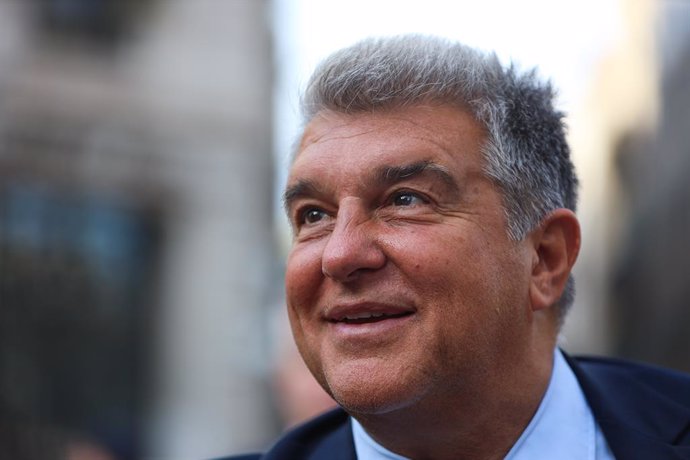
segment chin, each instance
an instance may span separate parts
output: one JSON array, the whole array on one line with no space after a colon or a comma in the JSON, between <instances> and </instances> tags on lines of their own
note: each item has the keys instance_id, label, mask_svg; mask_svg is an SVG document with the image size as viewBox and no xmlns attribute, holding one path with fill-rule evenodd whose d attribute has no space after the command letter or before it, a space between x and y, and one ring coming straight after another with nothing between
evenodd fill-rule
<instances>
[{"instance_id":1,"label":"chin","mask_svg":"<svg viewBox=\"0 0 690 460\"><path fill-rule=\"evenodd\" d=\"M361 415L384 415L406 407L413 402L396 398L382 398L370 395L364 395L360 394L356 395L345 394L343 395L336 395L334 398L347 413Z\"/></svg>"},{"instance_id":2,"label":"chin","mask_svg":"<svg viewBox=\"0 0 690 460\"><path fill-rule=\"evenodd\" d=\"M424 396L423 385L411 385L409 381L393 379L378 379L355 376L349 376L355 378L327 379L327 391L348 413L366 415L382 415L411 406L420 400Z\"/></svg>"}]
</instances>

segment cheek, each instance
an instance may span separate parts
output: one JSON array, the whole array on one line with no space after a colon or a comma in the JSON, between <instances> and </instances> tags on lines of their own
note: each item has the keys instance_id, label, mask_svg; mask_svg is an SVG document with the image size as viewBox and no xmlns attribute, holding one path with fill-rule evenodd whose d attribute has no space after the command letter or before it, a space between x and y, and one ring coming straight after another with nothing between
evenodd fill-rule
<instances>
[{"instance_id":1,"label":"cheek","mask_svg":"<svg viewBox=\"0 0 690 460\"><path fill-rule=\"evenodd\" d=\"M391 243L392 253L397 254L397 264L403 273L407 275L408 281L412 283L427 296L434 298L445 296L451 298L463 293L467 295L467 290L473 288L478 289L477 283L482 281L482 273L483 269L478 262L487 263L486 259L480 254L481 242L467 236L457 237L465 234L461 231L456 231L451 234L435 232L431 226L413 232L409 232L402 237Z\"/></svg>"},{"instance_id":2,"label":"cheek","mask_svg":"<svg viewBox=\"0 0 690 460\"><path fill-rule=\"evenodd\" d=\"M311 244L300 247L295 247L288 256L285 279L286 298L288 313L294 337L299 349L306 361L310 361L310 350L318 347L318 307L317 303L323 277L321 270L320 248L315 244Z\"/></svg>"},{"instance_id":3,"label":"cheek","mask_svg":"<svg viewBox=\"0 0 690 460\"><path fill-rule=\"evenodd\" d=\"M314 345L315 335L314 325L311 314L317 311L316 304L317 292L321 278L321 267L320 260L311 248L295 248L288 257L285 279L286 298L288 314L296 344L308 367L314 372L317 360L313 350L319 348Z\"/></svg>"},{"instance_id":4,"label":"cheek","mask_svg":"<svg viewBox=\"0 0 690 460\"><path fill-rule=\"evenodd\" d=\"M425 239L426 245L417 244L414 252L416 256L408 261L406 270L408 281L415 289L421 302L428 306L427 314L435 318L436 327L447 335L457 335L457 329L465 330L470 336L473 331L481 330L481 324L495 314L495 309L501 301L502 271L501 264L487 252L481 238L462 237L446 237L436 234Z\"/></svg>"},{"instance_id":5,"label":"cheek","mask_svg":"<svg viewBox=\"0 0 690 460\"><path fill-rule=\"evenodd\" d=\"M288 304L299 315L302 311L311 307L310 302L315 296L322 278L321 261L321 249L316 245L310 245L308 246L293 248L288 257L286 268L285 285Z\"/></svg>"}]
</instances>

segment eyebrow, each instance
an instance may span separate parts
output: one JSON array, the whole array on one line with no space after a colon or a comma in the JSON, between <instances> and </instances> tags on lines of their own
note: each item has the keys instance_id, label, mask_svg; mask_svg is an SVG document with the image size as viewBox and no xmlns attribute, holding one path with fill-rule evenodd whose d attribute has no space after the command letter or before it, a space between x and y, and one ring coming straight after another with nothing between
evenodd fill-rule
<instances>
[{"instance_id":1,"label":"eyebrow","mask_svg":"<svg viewBox=\"0 0 690 460\"><path fill-rule=\"evenodd\" d=\"M388 187L393 185L425 174L429 174L445 184L452 194L458 194L460 189L458 184L446 167L428 160L424 160L406 165L386 166L382 166L374 170L373 176L376 183L382 187ZM283 195L283 205L285 210L289 212L293 202L302 197L311 197L319 195L319 188L312 180L300 180L291 186L287 187Z\"/></svg>"},{"instance_id":2,"label":"eyebrow","mask_svg":"<svg viewBox=\"0 0 690 460\"><path fill-rule=\"evenodd\" d=\"M308 180L300 180L293 185L287 187L283 195L283 206L286 212L289 212L293 203L300 198L318 195L318 189L312 181Z\"/></svg>"},{"instance_id":3,"label":"eyebrow","mask_svg":"<svg viewBox=\"0 0 690 460\"><path fill-rule=\"evenodd\" d=\"M377 182L385 186L393 185L400 182L428 173L445 184L456 194L459 190L459 186L446 167L428 160L424 160L406 165L394 166L383 166L374 171Z\"/></svg>"}]
</instances>

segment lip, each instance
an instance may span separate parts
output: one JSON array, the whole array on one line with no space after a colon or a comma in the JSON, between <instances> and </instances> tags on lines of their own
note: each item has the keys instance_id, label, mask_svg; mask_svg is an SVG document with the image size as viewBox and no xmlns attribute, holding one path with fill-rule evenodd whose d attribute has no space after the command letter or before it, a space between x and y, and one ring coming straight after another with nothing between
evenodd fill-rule
<instances>
[{"instance_id":1,"label":"lip","mask_svg":"<svg viewBox=\"0 0 690 460\"><path fill-rule=\"evenodd\" d=\"M326 309L324 313L324 319L330 322L338 323L348 321L346 320L365 319L369 316L387 318L393 318L411 314L416 311L414 308L403 305L374 302L360 302L362 303L344 304L337 305Z\"/></svg>"},{"instance_id":2,"label":"lip","mask_svg":"<svg viewBox=\"0 0 690 460\"><path fill-rule=\"evenodd\" d=\"M409 323L416 313L416 309L410 306L390 303L368 302L344 304L325 309L323 318L329 325L334 334L335 338L350 342L354 340L361 341L372 341L379 342L387 340L408 323Z\"/></svg>"}]
</instances>

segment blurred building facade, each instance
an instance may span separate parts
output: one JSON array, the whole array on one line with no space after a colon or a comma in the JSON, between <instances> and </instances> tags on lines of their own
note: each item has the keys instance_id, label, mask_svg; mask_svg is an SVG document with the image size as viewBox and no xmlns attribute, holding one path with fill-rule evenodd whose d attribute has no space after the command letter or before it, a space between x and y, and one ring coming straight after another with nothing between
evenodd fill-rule
<instances>
[{"instance_id":1,"label":"blurred building facade","mask_svg":"<svg viewBox=\"0 0 690 460\"><path fill-rule=\"evenodd\" d=\"M690 372L690 243L687 238L690 231L690 100L690 6L682 2L666 1L658 4L656 46L658 85L658 117L653 130L631 129L621 135L615 150L616 170L624 197L625 225L621 227L619 251L612 267L611 299L612 315L616 329L615 353L620 355L668 366Z\"/></svg>"},{"instance_id":2,"label":"blurred building facade","mask_svg":"<svg viewBox=\"0 0 690 460\"><path fill-rule=\"evenodd\" d=\"M36 451L36 433L40 433L46 447L83 440L97 444L116 458L202 458L261 446L273 421L265 381L264 310L281 290L274 252L271 137L272 49L267 2L250 0L220 2L213 0L185 1L54 0L42 2L0 2L0 396L1 424L9 429L0 447L1 458L49 458Z\"/></svg>"},{"instance_id":3,"label":"blurred building facade","mask_svg":"<svg viewBox=\"0 0 690 460\"><path fill-rule=\"evenodd\" d=\"M587 94L568 115L569 140L580 179L580 202L578 210L583 236L581 252L574 270L577 287L575 303L566 323L564 332L566 349L571 352L589 354L615 354L615 320L612 316L610 290L612 275L612 260L618 255L620 231L625 224L624 193L620 187L615 169L614 155L621 138L631 131L651 133L655 128L658 106L658 82L655 45L657 32L655 26L657 11L655 0L637 0L633 2L619 1L620 33L609 51L592 69L593 76Z\"/></svg>"},{"instance_id":4,"label":"blurred building facade","mask_svg":"<svg viewBox=\"0 0 690 460\"><path fill-rule=\"evenodd\" d=\"M690 245L681 237L689 231L690 193L687 183L690 137L688 97L690 38L690 6L687 2L639 0L620 2L624 30L613 52L598 65L589 98L570 117L570 140L582 181L582 200L579 212L583 226L583 250L575 269L578 291L576 303L565 327L565 348L578 353L604 353L690 371L690 276Z\"/></svg>"}]
</instances>

